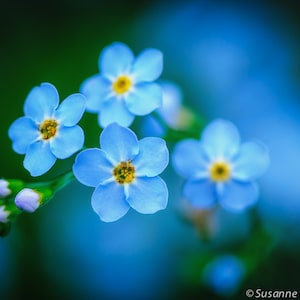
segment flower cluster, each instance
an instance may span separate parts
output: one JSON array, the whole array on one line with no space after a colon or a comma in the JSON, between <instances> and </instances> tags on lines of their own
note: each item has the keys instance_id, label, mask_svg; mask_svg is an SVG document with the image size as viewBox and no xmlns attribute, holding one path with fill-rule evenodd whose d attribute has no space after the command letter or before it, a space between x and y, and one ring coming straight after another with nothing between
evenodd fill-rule
<instances>
[{"instance_id":1,"label":"flower cluster","mask_svg":"<svg viewBox=\"0 0 300 300\"><path fill-rule=\"evenodd\" d=\"M79 88L79 92L71 95L59 104L59 93L51 83L44 83L32 89L26 99L24 106L24 115L13 122L8 131L14 151L24 155L24 167L33 176L41 176L51 169L58 159L65 159L75 155L72 170L54 180L40 184L29 184L23 183L12 191L8 181L0 180L0 223L4 224L21 212L33 212L52 198L55 192L76 178L79 182L94 189L91 199L93 209L104 222L111 222L120 219L132 208L141 214L152 214L167 207L168 199L168 186L160 176L169 164L168 140L176 141L172 156L172 164L175 171L186 179L183 194L195 208L207 209L219 202L225 209L240 211L255 203L258 198L258 190L256 180L266 171L269 161L268 151L263 144L256 142L240 143L239 133L231 122L224 120L214 120L202 131L200 126L195 126L196 115L186 110L182 104L181 90L170 81L157 81L163 70L163 54L157 49L146 49L136 57L128 46L117 41L103 49L99 57L99 73L84 80ZM100 128L100 148L84 148L85 132L79 124L85 111L98 114L98 121ZM147 132L153 133L151 138L147 134L139 139L131 127L136 117L144 118L139 134ZM202 136L200 141L193 139L195 133ZM145 130L146 123L151 124L151 129Z\"/></svg>"},{"instance_id":2,"label":"flower cluster","mask_svg":"<svg viewBox=\"0 0 300 300\"><path fill-rule=\"evenodd\" d=\"M32 89L26 99L24 106L24 115L13 122L8 131L15 152L25 155L23 164L25 169L29 171L32 176L41 176L51 169L58 159L66 159L77 153L71 173L79 182L95 188L92 198L92 207L103 221L115 221L124 215L130 207L141 213L150 214L167 207L168 191L166 184L158 175L167 167L169 160L168 149L164 140L156 137L146 137L138 141L136 134L129 127L136 116L146 116L161 106L162 102L162 90L161 85L155 82L162 72L163 64L163 55L158 49L145 49L136 59L128 45L118 42L104 48L99 58L99 65L100 73L84 80L77 93L72 94L59 104L59 93L51 83L44 83ZM100 138L101 149L84 149L84 130L78 125L85 111L99 114L99 124L103 129ZM45 196L43 192L24 185L14 196L14 204L20 211L33 212L43 204ZM5 223L12 216L6 206L1 206L1 222ZM51 185L50 189L54 194L58 187ZM1 194L7 193L4 185Z\"/></svg>"}]
</instances>

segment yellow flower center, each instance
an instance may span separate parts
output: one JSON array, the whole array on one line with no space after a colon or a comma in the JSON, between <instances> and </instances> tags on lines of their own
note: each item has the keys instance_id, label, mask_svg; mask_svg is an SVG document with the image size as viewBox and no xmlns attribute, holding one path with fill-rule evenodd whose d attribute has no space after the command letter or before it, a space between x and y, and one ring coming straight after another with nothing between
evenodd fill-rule
<instances>
[{"instance_id":1,"label":"yellow flower center","mask_svg":"<svg viewBox=\"0 0 300 300\"><path fill-rule=\"evenodd\" d=\"M131 79L127 76L121 75L123 76L119 76L115 81L112 86L114 91L118 94L123 94L127 92L128 92L132 85Z\"/></svg>"},{"instance_id":2,"label":"yellow flower center","mask_svg":"<svg viewBox=\"0 0 300 300\"><path fill-rule=\"evenodd\" d=\"M113 175L115 176L116 181L120 184L130 183L134 180L135 176L135 169L130 160L126 162L122 161L120 164L115 167L113 171Z\"/></svg>"},{"instance_id":3,"label":"yellow flower center","mask_svg":"<svg viewBox=\"0 0 300 300\"><path fill-rule=\"evenodd\" d=\"M227 181L230 177L231 173L231 169L229 164L225 162L214 162L210 167L210 177L213 181L218 182L222 182Z\"/></svg>"},{"instance_id":4,"label":"yellow flower center","mask_svg":"<svg viewBox=\"0 0 300 300\"><path fill-rule=\"evenodd\" d=\"M48 140L56 135L57 131L58 124L56 120L52 119L46 119L48 120L44 120L43 123L40 124L39 128L41 135L44 140Z\"/></svg>"}]
</instances>

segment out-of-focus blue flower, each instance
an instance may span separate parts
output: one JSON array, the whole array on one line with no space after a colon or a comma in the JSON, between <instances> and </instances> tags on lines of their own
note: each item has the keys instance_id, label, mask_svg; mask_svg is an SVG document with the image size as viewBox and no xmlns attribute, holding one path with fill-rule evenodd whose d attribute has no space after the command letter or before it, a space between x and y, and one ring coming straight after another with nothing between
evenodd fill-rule
<instances>
[{"instance_id":1,"label":"out-of-focus blue flower","mask_svg":"<svg viewBox=\"0 0 300 300\"><path fill-rule=\"evenodd\" d=\"M8 222L8 220L9 212L5 210L5 206L3 205L1 205L0 208L0 223L4 223Z\"/></svg>"},{"instance_id":2,"label":"out-of-focus blue flower","mask_svg":"<svg viewBox=\"0 0 300 300\"><path fill-rule=\"evenodd\" d=\"M3 198L9 195L10 193L11 195L11 191L8 187L9 184L8 181L4 180L5 179L0 179L0 198Z\"/></svg>"},{"instance_id":3,"label":"out-of-focus blue flower","mask_svg":"<svg viewBox=\"0 0 300 300\"><path fill-rule=\"evenodd\" d=\"M225 255L218 257L210 263L207 266L204 270L203 275L203 280L206 285L210 288L217 294L224 296L230 296L236 292L240 284L243 279L245 271L244 266L240 260L236 257L232 255Z\"/></svg>"},{"instance_id":4,"label":"out-of-focus blue flower","mask_svg":"<svg viewBox=\"0 0 300 300\"><path fill-rule=\"evenodd\" d=\"M154 213L166 207L168 198L168 190L165 183L158 175L165 169L168 164L169 159L168 150L164 140L156 137L149 137L138 141L136 135L129 129L114 123L107 126L100 135L100 144L102 149L87 149L78 154L73 167L73 171L76 178L83 184L96 188L92 196L92 206L94 210L99 216L101 220L108 222L117 220L126 214L130 207L141 213L149 214Z\"/></svg>"},{"instance_id":5,"label":"out-of-focus blue flower","mask_svg":"<svg viewBox=\"0 0 300 300\"><path fill-rule=\"evenodd\" d=\"M27 97L24 106L24 110L25 116L15 120L9 129L9 136L13 143L13 147L14 151L20 154L25 154L24 167L29 171L32 176L38 176L43 174L49 170L55 163L57 158L64 159L69 157L82 148L84 141L84 134L82 129L77 124L83 115L85 107L85 97L80 94L73 94L68 97L59 105L59 96L55 87L48 83L42 83L41 85L33 88Z\"/></svg>"},{"instance_id":6,"label":"out-of-focus blue flower","mask_svg":"<svg viewBox=\"0 0 300 300\"><path fill-rule=\"evenodd\" d=\"M258 190L255 180L261 176L266 170L269 164L269 155L267 149L262 143L256 142L248 142L240 145L240 137L237 128L230 122L222 119L218 119L210 123L203 131L201 140L189 139L184 140L178 143L175 147L173 155L173 165L176 171L183 177L187 179L183 191L185 197L197 208L209 208L219 202L222 207L229 210L236 211L240 211L255 203L258 198Z\"/></svg>"},{"instance_id":7,"label":"out-of-focus blue flower","mask_svg":"<svg viewBox=\"0 0 300 300\"><path fill-rule=\"evenodd\" d=\"M181 123L182 101L182 92L178 85L170 81L159 81L162 89L162 105L156 111L157 113L169 127L176 129L180 127ZM143 122L143 126L142 130L144 135L158 136L162 136L165 132L165 128L153 115L149 115L144 118Z\"/></svg>"},{"instance_id":8,"label":"out-of-focus blue flower","mask_svg":"<svg viewBox=\"0 0 300 300\"><path fill-rule=\"evenodd\" d=\"M27 212L31 213L33 212L40 206L41 202L41 195L36 191L32 189L28 188L24 188L16 195L15 202L16 206L20 209Z\"/></svg>"},{"instance_id":9,"label":"out-of-focus blue flower","mask_svg":"<svg viewBox=\"0 0 300 300\"><path fill-rule=\"evenodd\" d=\"M116 42L104 48L99 58L99 64L100 74L97 74L85 80L82 84L80 90L87 98L87 110L95 113L99 113L98 119L100 126L105 127L109 124L116 122L123 126L130 126L134 119L135 115L141 116L149 114L160 106L162 101L162 96L161 87L157 84L153 82L160 76L163 66L163 55L159 50L150 48L145 50L136 58L128 46L120 42Z\"/></svg>"}]
</instances>

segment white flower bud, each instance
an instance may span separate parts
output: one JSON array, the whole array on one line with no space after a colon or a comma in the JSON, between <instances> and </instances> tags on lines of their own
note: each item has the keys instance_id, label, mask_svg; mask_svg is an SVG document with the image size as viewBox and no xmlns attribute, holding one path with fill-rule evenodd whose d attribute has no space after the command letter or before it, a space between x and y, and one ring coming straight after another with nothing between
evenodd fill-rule
<instances>
[{"instance_id":1,"label":"white flower bud","mask_svg":"<svg viewBox=\"0 0 300 300\"><path fill-rule=\"evenodd\" d=\"M11 190L8 187L9 182L3 179L0 179L0 198L3 198L11 194Z\"/></svg>"},{"instance_id":2,"label":"white flower bud","mask_svg":"<svg viewBox=\"0 0 300 300\"><path fill-rule=\"evenodd\" d=\"M5 206L1 205L3 206L0 206L0 223L4 223L8 222L8 220L9 212L5 210Z\"/></svg>"},{"instance_id":3,"label":"white flower bud","mask_svg":"<svg viewBox=\"0 0 300 300\"><path fill-rule=\"evenodd\" d=\"M28 188L24 188L16 195L15 202L16 206L20 209L24 211L32 213L33 212L39 207L41 202L41 198L40 194L36 191L32 189Z\"/></svg>"}]
</instances>

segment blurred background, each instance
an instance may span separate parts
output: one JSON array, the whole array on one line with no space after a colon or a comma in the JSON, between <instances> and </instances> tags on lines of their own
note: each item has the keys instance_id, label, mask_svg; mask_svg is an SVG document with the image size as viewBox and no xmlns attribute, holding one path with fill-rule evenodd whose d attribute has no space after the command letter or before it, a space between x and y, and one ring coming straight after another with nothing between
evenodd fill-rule
<instances>
[{"instance_id":1,"label":"blurred background","mask_svg":"<svg viewBox=\"0 0 300 300\"><path fill-rule=\"evenodd\" d=\"M171 164L162 176L168 184L170 194L168 208L154 215L141 215L132 210L118 222L102 223L90 206L91 189L74 182L58 193L52 201L32 215L24 214L14 223L8 236L0 239L0 299L101 299L105 300L166 299L246 299L245 291L249 288L270 290L299 290L300 248L300 186L299 181L300 159L300 4L298 0L282 1L216 1L139 1L55 0L50 2L6 0L1 2L0 19L0 95L1 101L0 118L1 122L0 177L5 178L17 178L29 181L47 180L71 167L74 157L57 163L51 171L39 178L31 178L22 165L23 157L13 152L7 131L11 123L23 114L23 103L30 90L44 81L57 86L61 100L78 91L83 80L98 72L98 56L104 47L115 41L124 42L137 54L147 47L159 48L164 54L164 70L161 78L175 82L181 90L182 102L207 121L220 117L233 121L239 129L243 140L260 139L270 148L271 166L259 182L261 196L255 208L242 214L234 214L221 210L198 212L190 209L180 195L182 180L173 172ZM98 147L99 128L96 115L86 113L81 123L86 133L86 147Z\"/></svg>"}]
</instances>

